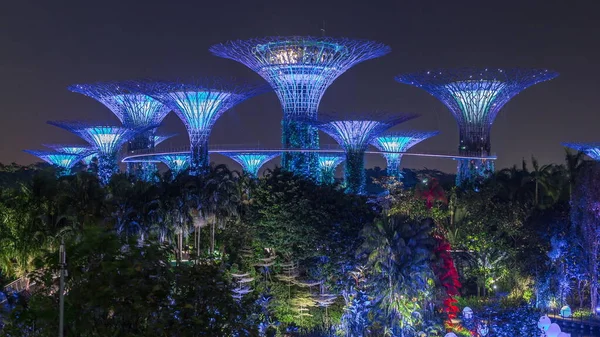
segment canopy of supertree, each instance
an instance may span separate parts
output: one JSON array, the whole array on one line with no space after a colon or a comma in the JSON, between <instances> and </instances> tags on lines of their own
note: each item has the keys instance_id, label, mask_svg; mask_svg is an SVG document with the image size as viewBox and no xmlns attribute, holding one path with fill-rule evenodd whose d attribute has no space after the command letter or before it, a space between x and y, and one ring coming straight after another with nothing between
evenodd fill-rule
<instances>
[{"instance_id":1,"label":"canopy of supertree","mask_svg":"<svg viewBox=\"0 0 600 337\"><path fill-rule=\"evenodd\" d=\"M166 140L171 138L177 135L178 134L172 133L174 134L168 134L154 135L154 144L155 146L158 145Z\"/></svg>"},{"instance_id":2,"label":"canopy of supertree","mask_svg":"<svg viewBox=\"0 0 600 337\"><path fill-rule=\"evenodd\" d=\"M246 85L239 85L214 78L212 79L204 79L191 83L169 82L140 82L133 84L132 90L137 90L155 98L174 111L186 126L189 135L191 151L190 174L196 174L206 169L209 163L208 154L208 140L213 126L217 119L226 111L245 100L266 90L266 86Z\"/></svg>"},{"instance_id":3,"label":"canopy of supertree","mask_svg":"<svg viewBox=\"0 0 600 337\"><path fill-rule=\"evenodd\" d=\"M89 146L82 145L66 144L43 144L44 147L52 149L58 152L74 154L81 154L93 152L92 148Z\"/></svg>"},{"instance_id":4,"label":"canopy of supertree","mask_svg":"<svg viewBox=\"0 0 600 337\"><path fill-rule=\"evenodd\" d=\"M248 151L244 152L233 152L225 151L219 153L228 157L229 157L241 165L244 171L248 173L250 176L255 178L258 177L258 171L265 163L281 154L277 152Z\"/></svg>"},{"instance_id":5,"label":"canopy of supertree","mask_svg":"<svg viewBox=\"0 0 600 337\"><path fill-rule=\"evenodd\" d=\"M338 165L342 163L345 158L345 153L334 152L330 153L318 153L319 170L318 181L323 184L333 184L335 181L335 171Z\"/></svg>"},{"instance_id":6,"label":"canopy of supertree","mask_svg":"<svg viewBox=\"0 0 600 337\"><path fill-rule=\"evenodd\" d=\"M400 75L395 78L398 82L412 85L424 89L446 105L457 121L460 135L459 151L460 155L479 156L485 157L491 155L490 129L498 113L509 100L525 89L535 84L555 78L559 73L542 69L502 69L458 68L460 69L436 70ZM459 160L459 165L457 177L457 185L461 185L464 181L477 182L486 178L493 170L493 160Z\"/></svg>"},{"instance_id":7,"label":"canopy of supertree","mask_svg":"<svg viewBox=\"0 0 600 337\"><path fill-rule=\"evenodd\" d=\"M333 138L344 148L346 156L345 169L344 173L347 192L355 194L364 194L365 190L366 180L364 169L364 153L373 139L386 130L395 125L419 116L415 114L398 114L391 116L383 116L380 114L371 114L373 118L365 119L341 120L336 120L332 117L326 117L319 121L311 123L328 134Z\"/></svg>"},{"instance_id":8,"label":"canopy of supertree","mask_svg":"<svg viewBox=\"0 0 600 337\"><path fill-rule=\"evenodd\" d=\"M145 128L141 128L135 129L118 126L114 126L99 124L93 124L81 122L49 121L48 124L53 125L74 133L89 143L97 153L98 165L98 176L103 183L108 183L112 175L120 170L118 168L117 156L118 152L123 145L137 134L144 132L152 128L156 128L156 125L152 125Z\"/></svg>"},{"instance_id":9,"label":"canopy of supertree","mask_svg":"<svg viewBox=\"0 0 600 337\"><path fill-rule=\"evenodd\" d=\"M162 162L171 170L174 175L181 173L189 167L190 158L190 154L161 154L157 156L156 155L156 159Z\"/></svg>"},{"instance_id":10,"label":"canopy of supertree","mask_svg":"<svg viewBox=\"0 0 600 337\"><path fill-rule=\"evenodd\" d=\"M89 166L94 158L97 158L98 154L95 151L82 158L82 162L83 161L85 165Z\"/></svg>"},{"instance_id":11,"label":"canopy of supertree","mask_svg":"<svg viewBox=\"0 0 600 337\"><path fill-rule=\"evenodd\" d=\"M596 161L600 161L600 143L562 143L563 146L568 147L577 151L583 152L584 153L591 158Z\"/></svg>"},{"instance_id":12,"label":"canopy of supertree","mask_svg":"<svg viewBox=\"0 0 600 337\"><path fill-rule=\"evenodd\" d=\"M256 72L269 82L279 98L283 109L282 132L282 148L297 149L319 149L318 131L306 124L304 120L316 120L319 103L325 91L337 77L353 66L360 62L382 56L390 52L390 47L373 41L338 38L302 36L290 36L286 37L268 37L255 39L232 41L212 46L210 50L213 54L239 62ZM282 157L282 167L301 175L315 175L318 166L316 153L300 152L285 152Z\"/></svg>"},{"instance_id":13,"label":"canopy of supertree","mask_svg":"<svg viewBox=\"0 0 600 337\"><path fill-rule=\"evenodd\" d=\"M388 176L393 176L397 178L401 178L400 169L400 165L402 156L401 152L405 152L413 146L430 137L437 135L440 131L399 131L401 132L388 133L375 138L372 143L378 149L387 153L383 153L383 154L387 162L387 172Z\"/></svg>"},{"instance_id":14,"label":"canopy of supertree","mask_svg":"<svg viewBox=\"0 0 600 337\"><path fill-rule=\"evenodd\" d=\"M24 150L24 152L34 155L52 165L59 167L60 169L58 173L60 175L69 175L72 167L85 156L86 153L80 153L78 154L63 152L38 151L34 150Z\"/></svg>"}]
</instances>

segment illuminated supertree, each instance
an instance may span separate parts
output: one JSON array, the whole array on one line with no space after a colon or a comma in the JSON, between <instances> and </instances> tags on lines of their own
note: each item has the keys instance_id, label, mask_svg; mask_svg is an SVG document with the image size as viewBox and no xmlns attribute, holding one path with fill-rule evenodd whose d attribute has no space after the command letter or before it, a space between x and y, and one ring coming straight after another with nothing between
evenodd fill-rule
<instances>
[{"instance_id":1,"label":"illuminated supertree","mask_svg":"<svg viewBox=\"0 0 600 337\"><path fill-rule=\"evenodd\" d=\"M88 165L88 169L90 165L94 159L95 158L97 158L97 152L94 151L88 155L82 158L82 160L87 167Z\"/></svg>"},{"instance_id":2,"label":"illuminated supertree","mask_svg":"<svg viewBox=\"0 0 600 337\"><path fill-rule=\"evenodd\" d=\"M387 175L401 179L402 175L400 172L400 165L402 157L401 153L406 151L415 145L426 139L436 135L440 132L437 131L400 131L402 132L389 133L375 138L372 143L376 147L381 151L387 152L383 154L387 162Z\"/></svg>"},{"instance_id":3,"label":"illuminated supertree","mask_svg":"<svg viewBox=\"0 0 600 337\"><path fill-rule=\"evenodd\" d=\"M591 158L596 161L600 161L600 143L562 143L563 146L568 147L577 151L583 152L584 153Z\"/></svg>"},{"instance_id":4,"label":"illuminated supertree","mask_svg":"<svg viewBox=\"0 0 600 337\"><path fill-rule=\"evenodd\" d=\"M290 37L269 37L256 39L232 41L212 46L210 50L213 54L239 62L256 72L268 81L278 96L283 109L282 132L282 144L284 149L319 149L318 131L306 121L316 121L319 103L325 91L337 77L353 66L363 61L385 55L391 50L388 46L370 41L323 37L292 36ZM316 176L318 165L317 154L313 152L283 152L282 157L282 166L286 169L305 176Z\"/></svg>"},{"instance_id":5,"label":"illuminated supertree","mask_svg":"<svg viewBox=\"0 0 600 337\"><path fill-rule=\"evenodd\" d=\"M405 114L407 115L398 114L392 117L382 117L375 115L364 119L346 120L336 120L331 117L326 117L318 121L312 122L312 124L328 134L333 138L341 145L345 152L346 157L345 166L345 176L346 190L348 193L361 194L365 193L366 177L364 169L364 153L373 139L386 130L395 125L416 117L417 115Z\"/></svg>"},{"instance_id":6,"label":"illuminated supertree","mask_svg":"<svg viewBox=\"0 0 600 337\"><path fill-rule=\"evenodd\" d=\"M168 139L173 137L177 135L178 134L174 133L172 134L168 134L154 135L154 146L156 146Z\"/></svg>"},{"instance_id":7,"label":"illuminated supertree","mask_svg":"<svg viewBox=\"0 0 600 337\"><path fill-rule=\"evenodd\" d=\"M490 137L490 130L493 122L498 113L507 102L521 91L535 84L546 81L559 75L555 72L544 70L509 69L482 69L465 68L452 70L438 70L402 75L395 78L398 82L412 85L425 90L445 104L457 121L460 134L459 154L466 156L477 156L486 157L491 154ZM488 176L494 169L494 161L483 159L458 159L457 186L465 182L476 183Z\"/></svg>"},{"instance_id":8,"label":"illuminated supertree","mask_svg":"<svg viewBox=\"0 0 600 337\"><path fill-rule=\"evenodd\" d=\"M113 174L119 172L117 157L119 150L124 144L137 135L157 126L155 125L139 129L134 129L123 127L98 124L90 124L82 122L51 121L47 123L53 125L74 133L89 143L97 153L98 165L98 177L102 183L107 184Z\"/></svg>"},{"instance_id":9,"label":"illuminated supertree","mask_svg":"<svg viewBox=\"0 0 600 337\"><path fill-rule=\"evenodd\" d=\"M92 147L83 145L65 144L43 144L44 147L52 149L58 152L64 153L77 154L89 154L94 151L90 148Z\"/></svg>"},{"instance_id":10,"label":"illuminated supertree","mask_svg":"<svg viewBox=\"0 0 600 337\"><path fill-rule=\"evenodd\" d=\"M241 165L244 171L248 173L251 177L256 178L258 177L258 171L265 163L281 154L277 152L267 152L258 150L256 151L230 152L228 151L219 151L219 153L228 157L229 157Z\"/></svg>"},{"instance_id":11,"label":"illuminated supertree","mask_svg":"<svg viewBox=\"0 0 600 337\"><path fill-rule=\"evenodd\" d=\"M208 150L208 142L211 130L218 118L226 111L245 100L266 90L264 86L237 85L217 79L205 79L192 83L158 82L136 83L132 84L132 89L145 93L160 101L174 111L186 126L189 135L191 152L190 174L197 174L203 172L209 165Z\"/></svg>"},{"instance_id":12,"label":"illuminated supertree","mask_svg":"<svg viewBox=\"0 0 600 337\"><path fill-rule=\"evenodd\" d=\"M344 161L345 157L344 153L336 152L338 153L333 152L331 153L319 153L318 156L319 167L318 182L322 184L333 184L335 181L335 171L338 165Z\"/></svg>"},{"instance_id":13,"label":"illuminated supertree","mask_svg":"<svg viewBox=\"0 0 600 337\"><path fill-rule=\"evenodd\" d=\"M76 153L58 152L43 151L29 150L24 150L24 152L34 155L50 164L59 168L57 172L58 176L70 175L72 167L86 155L86 152L75 154Z\"/></svg>"},{"instance_id":14,"label":"illuminated supertree","mask_svg":"<svg viewBox=\"0 0 600 337\"><path fill-rule=\"evenodd\" d=\"M165 164L171 171L174 177L187 169L188 169L190 160L190 154L161 154L154 157L158 160Z\"/></svg>"},{"instance_id":15,"label":"illuminated supertree","mask_svg":"<svg viewBox=\"0 0 600 337\"><path fill-rule=\"evenodd\" d=\"M126 83L118 82L103 82L105 83L83 84L76 84L67 88L71 91L82 94L92 98L100 102L113 112L122 123L124 127L134 129L146 129L146 131L138 134L128 141L128 152L131 153L141 150L153 149L155 145L155 136L156 128L148 128L151 126L158 126L170 111L170 109L155 99L142 93L131 91ZM140 178L146 180L153 176L156 170L155 165L141 165L138 163L129 163L127 168L130 173L134 174Z\"/></svg>"}]
</instances>

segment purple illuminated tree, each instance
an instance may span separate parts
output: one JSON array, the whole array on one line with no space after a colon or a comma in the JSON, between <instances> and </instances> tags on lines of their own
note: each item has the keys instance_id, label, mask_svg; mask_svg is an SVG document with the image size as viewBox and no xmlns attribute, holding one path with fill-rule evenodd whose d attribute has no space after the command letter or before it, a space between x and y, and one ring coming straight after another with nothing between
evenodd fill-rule
<instances>
[{"instance_id":1,"label":"purple illuminated tree","mask_svg":"<svg viewBox=\"0 0 600 337\"><path fill-rule=\"evenodd\" d=\"M127 83L121 82L102 82L104 83L84 84L77 84L67 87L70 91L82 94L92 98L100 102L113 112L121 122L124 127L134 129L146 129L146 131L138 134L128 141L128 152L133 153L140 150L144 150L153 149L155 145L155 136L156 128L148 128L151 126L158 126L170 111L170 109L155 99L142 93L136 92L132 92L128 87ZM130 163L127 168L129 172L144 180L148 180L156 173L156 169L155 165L138 166L134 163Z\"/></svg>"},{"instance_id":2,"label":"purple illuminated tree","mask_svg":"<svg viewBox=\"0 0 600 337\"><path fill-rule=\"evenodd\" d=\"M190 169L190 174L197 174L205 171L209 164L208 151L208 142L211 130L218 118L226 111L247 99L266 90L265 86L237 85L218 79L204 79L193 83L159 82L136 83L132 84L132 90L137 90L157 99L175 112L185 125L189 135L191 152Z\"/></svg>"},{"instance_id":3,"label":"purple illuminated tree","mask_svg":"<svg viewBox=\"0 0 600 337\"><path fill-rule=\"evenodd\" d=\"M583 153L591 158L596 161L600 161L600 143L562 143L563 146L568 147L577 151L583 152Z\"/></svg>"},{"instance_id":4,"label":"purple illuminated tree","mask_svg":"<svg viewBox=\"0 0 600 337\"><path fill-rule=\"evenodd\" d=\"M339 164L341 164L345 159L345 154L340 152L333 152L329 153L319 153L318 156L319 167L318 182L322 184L333 184L335 181L335 171Z\"/></svg>"},{"instance_id":5,"label":"purple illuminated tree","mask_svg":"<svg viewBox=\"0 0 600 337\"><path fill-rule=\"evenodd\" d=\"M363 61L382 56L390 52L390 47L376 42L338 38L301 36L269 37L256 39L232 41L212 46L209 50L215 55L237 61L247 66L268 81L278 96L283 109L282 132L282 144L284 149L319 149L318 131L306 121L316 121L319 103L325 91L337 77L353 66ZM282 156L282 166L286 169L301 175L316 177L318 166L317 154L313 152L284 152Z\"/></svg>"},{"instance_id":6,"label":"purple illuminated tree","mask_svg":"<svg viewBox=\"0 0 600 337\"><path fill-rule=\"evenodd\" d=\"M460 135L459 154L466 156L481 156L483 159L458 159L457 186L466 183L477 183L486 178L494 169L494 162L483 158L491 155L490 130L495 118L504 105L512 98L523 90L535 84L546 81L559 75L555 72L544 70L512 69L486 69L464 68L451 70L437 70L396 76L398 82L412 85L425 90L445 104L457 121Z\"/></svg>"},{"instance_id":7,"label":"purple illuminated tree","mask_svg":"<svg viewBox=\"0 0 600 337\"><path fill-rule=\"evenodd\" d=\"M364 153L373 139L386 130L395 125L411 119L418 116L410 113L405 115L399 114L389 117L372 114L364 119L346 120L337 120L332 117L326 117L318 121L310 122L315 126L329 135L333 138L341 145L345 152L346 157L345 168L345 176L346 190L348 193L361 194L365 194L366 177L364 169Z\"/></svg>"},{"instance_id":8,"label":"purple illuminated tree","mask_svg":"<svg viewBox=\"0 0 600 337\"><path fill-rule=\"evenodd\" d=\"M387 162L387 175L399 179L403 178L400 172L400 165L402 157L402 152L405 152L413 146L428 138L437 135L439 131L402 131L400 132L390 133L374 138L372 144L380 150L385 152L383 154Z\"/></svg>"},{"instance_id":9,"label":"purple illuminated tree","mask_svg":"<svg viewBox=\"0 0 600 337\"><path fill-rule=\"evenodd\" d=\"M69 175L73 166L84 157L88 153L84 152L80 153L56 152L44 151L28 150L24 150L24 152L31 154L37 157L58 168L57 174L60 176Z\"/></svg>"},{"instance_id":10,"label":"purple illuminated tree","mask_svg":"<svg viewBox=\"0 0 600 337\"><path fill-rule=\"evenodd\" d=\"M259 169L267 162L281 154L278 152L261 151L257 150L258 151L244 151L240 152L222 151L217 152L232 159L241 165L244 171L254 178L257 178Z\"/></svg>"},{"instance_id":11,"label":"purple illuminated tree","mask_svg":"<svg viewBox=\"0 0 600 337\"><path fill-rule=\"evenodd\" d=\"M146 128L134 129L117 126L112 126L104 124L92 124L81 122L51 121L47 123L62 128L77 135L89 143L97 154L98 164L98 177L102 183L107 184L110 180L111 176L119 171L118 164L118 153L123 145L138 134L145 132L152 128L156 128L155 124Z\"/></svg>"}]
</instances>

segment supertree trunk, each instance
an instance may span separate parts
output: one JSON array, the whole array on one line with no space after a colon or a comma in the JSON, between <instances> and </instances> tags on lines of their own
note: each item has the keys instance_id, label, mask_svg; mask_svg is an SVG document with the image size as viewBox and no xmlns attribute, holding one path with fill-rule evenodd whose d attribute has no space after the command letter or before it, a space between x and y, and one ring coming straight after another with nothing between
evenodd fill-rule
<instances>
[{"instance_id":1,"label":"supertree trunk","mask_svg":"<svg viewBox=\"0 0 600 337\"><path fill-rule=\"evenodd\" d=\"M348 151L346 154L345 176L346 188L346 192L352 194L365 194L366 176L364 166L364 151Z\"/></svg>"}]
</instances>

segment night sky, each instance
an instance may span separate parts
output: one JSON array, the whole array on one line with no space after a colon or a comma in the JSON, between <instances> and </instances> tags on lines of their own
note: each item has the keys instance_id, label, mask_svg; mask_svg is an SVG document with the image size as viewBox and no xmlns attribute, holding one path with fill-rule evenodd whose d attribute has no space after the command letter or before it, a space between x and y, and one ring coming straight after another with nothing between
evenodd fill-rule
<instances>
[{"instance_id":1,"label":"night sky","mask_svg":"<svg viewBox=\"0 0 600 337\"><path fill-rule=\"evenodd\" d=\"M212 56L207 49L213 44L235 39L277 35L319 35L324 22L327 36L372 39L391 45L392 54L359 64L338 78L326 92L320 106L321 110L338 114L377 111L417 112L423 116L392 129L440 130L441 134L414 147L414 151L437 153L457 153L458 130L454 119L442 104L423 90L394 82L397 73L444 67L531 67L552 69L561 73L557 79L531 87L517 96L501 110L492 129L492 151L499 157L496 168L510 166L534 155L542 163L563 163L562 141L599 141L600 111L596 105L600 90L600 25L596 21L599 7L594 0L425 1L248 1L127 1L40 1L12 0L0 4L0 162L27 164L38 160L21 149L40 149L42 143L83 143L77 136L46 124L47 120L70 119L119 122L110 111L92 99L67 91L66 86L75 83L148 78L167 79L191 79L206 76L234 77L246 81L262 81L259 76L237 62ZM279 147L281 110L276 94L268 93L247 101L227 112L217 121L210 140L211 144L259 144L266 147ZM164 122L163 131L181 133L159 147L179 147L187 145L187 133L177 117L171 113ZM403 161L405 167L429 167L454 173L456 166L453 160L407 157ZM384 165L383 157L368 156L367 166ZM211 160L232 164L229 160L213 154ZM321 143L334 143L331 138L322 134Z\"/></svg>"}]
</instances>

